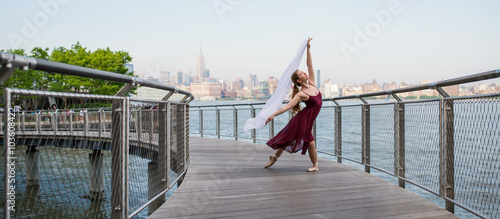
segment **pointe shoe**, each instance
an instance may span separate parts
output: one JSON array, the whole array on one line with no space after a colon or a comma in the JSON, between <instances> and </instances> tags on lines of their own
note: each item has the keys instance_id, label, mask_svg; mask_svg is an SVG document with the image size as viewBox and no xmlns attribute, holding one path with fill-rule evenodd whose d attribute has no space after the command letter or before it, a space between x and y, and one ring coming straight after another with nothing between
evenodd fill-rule
<instances>
[{"instance_id":1,"label":"pointe shoe","mask_svg":"<svg viewBox=\"0 0 500 219\"><path fill-rule=\"evenodd\" d=\"M317 161L313 166L312 168L309 168L308 167L307 172L317 172L319 170L318 163Z\"/></svg>"},{"instance_id":2,"label":"pointe shoe","mask_svg":"<svg viewBox=\"0 0 500 219\"><path fill-rule=\"evenodd\" d=\"M276 156L272 155L269 157L269 161L270 160L265 166L265 168L271 167L278 159Z\"/></svg>"}]
</instances>

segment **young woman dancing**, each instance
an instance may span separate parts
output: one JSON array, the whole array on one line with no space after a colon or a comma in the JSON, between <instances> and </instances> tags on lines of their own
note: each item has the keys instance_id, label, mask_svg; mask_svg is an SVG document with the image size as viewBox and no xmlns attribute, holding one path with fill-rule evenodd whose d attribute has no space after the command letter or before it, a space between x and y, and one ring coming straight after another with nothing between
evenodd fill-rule
<instances>
[{"instance_id":1,"label":"young woman dancing","mask_svg":"<svg viewBox=\"0 0 500 219\"><path fill-rule=\"evenodd\" d=\"M267 168L273 165L284 151L291 153L295 153L301 150L303 156L308 150L310 159L313 164L312 168L307 169L307 172L318 172L318 161L314 138L311 132L314 121L320 111L322 104L322 99L321 94L314 84L315 76L312 64L312 60L310 50L310 42L313 38L308 38L307 47L307 64L309 76L301 70L297 70L290 76L294 86L293 90L292 99L288 104L282 107L266 120L266 124L276 116L281 114L291 109L295 115L283 129L273 138L267 142L267 145L276 150L275 155L270 156L270 161L264 166ZM305 102L306 106L304 109L300 110L300 101Z\"/></svg>"}]
</instances>

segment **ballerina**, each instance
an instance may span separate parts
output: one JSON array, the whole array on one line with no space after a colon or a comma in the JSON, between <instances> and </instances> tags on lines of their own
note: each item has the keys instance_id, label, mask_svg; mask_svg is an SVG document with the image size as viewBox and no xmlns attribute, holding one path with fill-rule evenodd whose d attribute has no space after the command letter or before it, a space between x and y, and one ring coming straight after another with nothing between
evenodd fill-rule
<instances>
[{"instance_id":1,"label":"ballerina","mask_svg":"<svg viewBox=\"0 0 500 219\"><path fill-rule=\"evenodd\" d=\"M308 38L307 45L307 60L308 74L300 70L294 71L291 77L292 82L294 87L291 101L267 118L265 125L275 117L291 109L295 115L281 131L274 137L267 142L267 145L276 150L275 154L270 156L269 161L265 166L265 169L273 165L284 151L291 153L295 153L302 150L301 154L304 155L308 150L310 159L313 164L312 168L307 169L307 172L316 172L319 170L318 165L318 161L314 138L311 132L315 119L321 110L322 102L321 92L316 87L315 82L315 77L310 50L310 42L313 38ZM305 109L300 110L300 101L303 101L306 105Z\"/></svg>"}]
</instances>

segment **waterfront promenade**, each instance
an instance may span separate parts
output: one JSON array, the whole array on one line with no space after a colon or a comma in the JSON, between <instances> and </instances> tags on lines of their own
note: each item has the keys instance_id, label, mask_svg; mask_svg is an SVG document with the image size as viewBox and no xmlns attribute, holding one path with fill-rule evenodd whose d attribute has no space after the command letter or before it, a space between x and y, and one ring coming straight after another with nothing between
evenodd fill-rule
<instances>
[{"instance_id":1,"label":"waterfront promenade","mask_svg":"<svg viewBox=\"0 0 500 219\"><path fill-rule=\"evenodd\" d=\"M281 217L292 218L458 218L458 217L419 196L379 178L354 168L325 159L319 158L319 173L309 173L305 171L311 164L308 155L292 154L284 153L273 167L267 169L263 168L273 150L265 145L217 139L191 137L189 146L190 150L190 162L188 171L182 184L168 200L148 218L277 218Z\"/></svg>"}]
</instances>

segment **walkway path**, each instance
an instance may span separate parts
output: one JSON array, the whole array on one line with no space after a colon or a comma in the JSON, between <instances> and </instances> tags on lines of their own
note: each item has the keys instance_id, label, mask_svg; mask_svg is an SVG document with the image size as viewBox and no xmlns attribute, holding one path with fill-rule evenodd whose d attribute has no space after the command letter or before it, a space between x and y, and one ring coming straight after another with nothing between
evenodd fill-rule
<instances>
[{"instance_id":1,"label":"walkway path","mask_svg":"<svg viewBox=\"0 0 500 219\"><path fill-rule=\"evenodd\" d=\"M228 217L239 218L276 218L280 217L293 218L458 218L452 214L421 197L383 180L354 168L328 160L320 158L319 163L320 172L308 174L305 170L312 165L307 155L295 154L291 155L285 152L274 166L267 169L263 168L273 150L265 145L206 138L198 138L190 137L190 165L184 181L177 190L150 218L224 218Z\"/></svg>"}]
</instances>

